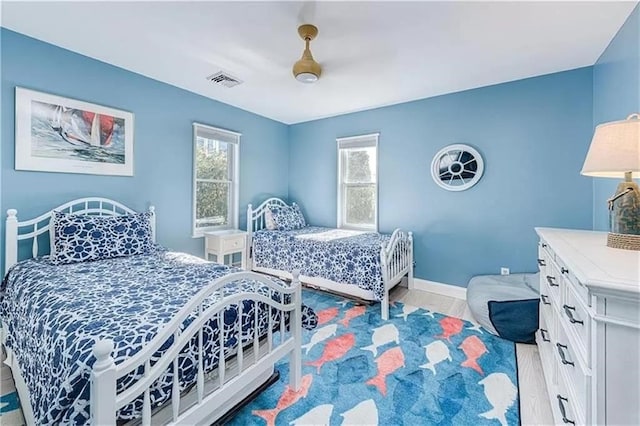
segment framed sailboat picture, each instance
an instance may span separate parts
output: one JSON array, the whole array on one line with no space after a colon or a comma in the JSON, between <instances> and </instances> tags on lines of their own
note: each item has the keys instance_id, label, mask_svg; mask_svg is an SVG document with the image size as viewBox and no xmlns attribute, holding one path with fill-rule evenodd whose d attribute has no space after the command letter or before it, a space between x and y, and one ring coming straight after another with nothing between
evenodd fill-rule
<instances>
[{"instance_id":1,"label":"framed sailboat picture","mask_svg":"<svg viewBox=\"0 0 640 426\"><path fill-rule=\"evenodd\" d=\"M16 87L15 169L20 170L108 175L133 176L133 114L128 112L90 103Z\"/></svg>"}]
</instances>

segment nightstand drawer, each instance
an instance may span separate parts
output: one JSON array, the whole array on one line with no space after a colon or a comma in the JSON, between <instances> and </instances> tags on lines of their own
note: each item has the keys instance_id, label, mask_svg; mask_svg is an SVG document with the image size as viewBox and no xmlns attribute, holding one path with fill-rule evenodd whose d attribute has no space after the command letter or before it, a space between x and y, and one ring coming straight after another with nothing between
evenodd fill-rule
<instances>
[{"instance_id":1,"label":"nightstand drawer","mask_svg":"<svg viewBox=\"0 0 640 426\"><path fill-rule=\"evenodd\" d=\"M227 238L222 241L222 247L224 252L235 250L243 249L245 246L245 238L244 234L239 236L235 236Z\"/></svg>"}]
</instances>

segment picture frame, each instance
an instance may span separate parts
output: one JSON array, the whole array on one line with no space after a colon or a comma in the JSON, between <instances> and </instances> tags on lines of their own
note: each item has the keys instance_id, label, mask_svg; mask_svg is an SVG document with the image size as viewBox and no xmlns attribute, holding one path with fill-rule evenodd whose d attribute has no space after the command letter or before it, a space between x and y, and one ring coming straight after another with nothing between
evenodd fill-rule
<instances>
[{"instance_id":1,"label":"picture frame","mask_svg":"<svg viewBox=\"0 0 640 426\"><path fill-rule=\"evenodd\" d=\"M126 176L133 176L134 119L133 113L78 100L16 87L15 92L15 170Z\"/></svg>"}]
</instances>

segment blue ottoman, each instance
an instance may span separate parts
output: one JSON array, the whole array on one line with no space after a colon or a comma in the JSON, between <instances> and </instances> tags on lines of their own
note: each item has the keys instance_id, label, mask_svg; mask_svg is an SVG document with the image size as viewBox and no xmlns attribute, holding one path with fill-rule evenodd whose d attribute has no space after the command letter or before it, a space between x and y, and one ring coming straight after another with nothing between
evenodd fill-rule
<instances>
[{"instance_id":1,"label":"blue ottoman","mask_svg":"<svg viewBox=\"0 0 640 426\"><path fill-rule=\"evenodd\" d=\"M473 316L480 325L491 333L512 341L520 343L535 343L535 333L538 328L539 320L539 277L537 274L490 275L473 277L469 282L467 289L467 302Z\"/></svg>"}]
</instances>

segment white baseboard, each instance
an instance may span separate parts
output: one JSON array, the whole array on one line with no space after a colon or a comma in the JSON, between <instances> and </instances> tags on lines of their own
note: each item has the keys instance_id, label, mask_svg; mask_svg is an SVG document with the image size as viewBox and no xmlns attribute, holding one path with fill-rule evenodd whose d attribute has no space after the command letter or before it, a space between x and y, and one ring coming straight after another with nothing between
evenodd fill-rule
<instances>
[{"instance_id":1,"label":"white baseboard","mask_svg":"<svg viewBox=\"0 0 640 426\"><path fill-rule=\"evenodd\" d=\"M466 300L466 288L427 280L416 278L414 278L414 287L416 290L425 291L446 296L455 298L457 299Z\"/></svg>"}]
</instances>

